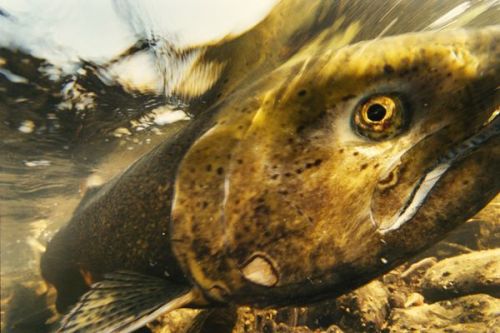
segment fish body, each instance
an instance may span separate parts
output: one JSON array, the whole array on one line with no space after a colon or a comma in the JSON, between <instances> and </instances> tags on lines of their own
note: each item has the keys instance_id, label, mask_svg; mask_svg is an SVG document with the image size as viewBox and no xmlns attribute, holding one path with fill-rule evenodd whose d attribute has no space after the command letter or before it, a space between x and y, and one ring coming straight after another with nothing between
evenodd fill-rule
<instances>
[{"instance_id":1,"label":"fish body","mask_svg":"<svg viewBox=\"0 0 500 333\"><path fill-rule=\"evenodd\" d=\"M61 332L86 331L130 332L162 312L185 306L200 307L231 303L266 307L306 303L343 294L385 272L443 237L446 233L475 214L498 193L500 156L499 139L500 27L407 34L350 44L357 31L353 25L335 38L321 34L276 67L232 91L222 87L222 98L197 114L186 128L134 163L127 170L84 200L69 223L55 235L42 259L42 274L58 291L58 307L62 312L84 295L63 322ZM147 290L157 296L152 302Z\"/></svg>"}]
</instances>

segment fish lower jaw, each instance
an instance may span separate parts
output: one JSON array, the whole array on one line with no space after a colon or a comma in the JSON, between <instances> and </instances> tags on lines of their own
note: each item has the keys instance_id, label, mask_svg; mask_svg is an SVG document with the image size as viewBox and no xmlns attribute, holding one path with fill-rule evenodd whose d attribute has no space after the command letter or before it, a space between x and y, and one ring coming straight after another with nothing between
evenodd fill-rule
<instances>
[{"instance_id":1,"label":"fish lower jaw","mask_svg":"<svg viewBox=\"0 0 500 333\"><path fill-rule=\"evenodd\" d=\"M412 219L415 215L425 203L429 195L439 181L447 172L452 165L483 145L484 143L500 134L500 107L497 107L488 120L478 132L458 144L449 150L442 156L437 161L417 182L409 196L400 210L391 218L389 223L383 223L388 226L379 228L380 234L385 234L398 229L403 225Z\"/></svg>"}]
</instances>

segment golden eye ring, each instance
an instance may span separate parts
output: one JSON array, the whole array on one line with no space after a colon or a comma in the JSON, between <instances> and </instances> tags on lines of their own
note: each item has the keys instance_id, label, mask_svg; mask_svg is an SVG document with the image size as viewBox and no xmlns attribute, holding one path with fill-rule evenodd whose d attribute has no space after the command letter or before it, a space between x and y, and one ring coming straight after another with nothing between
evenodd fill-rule
<instances>
[{"instance_id":1,"label":"golden eye ring","mask_svg":"<svg viewBox=\"0 0 500 333\"><path fill-rule=\"evenodd\" d=\"M372 140L381 140L393 137L401 132L405 124L405 112L403 104L397 96L391 95L374 95L363 100L356 109L353 118L353 124L357 133Z\"/></svg>"}]
</instances>

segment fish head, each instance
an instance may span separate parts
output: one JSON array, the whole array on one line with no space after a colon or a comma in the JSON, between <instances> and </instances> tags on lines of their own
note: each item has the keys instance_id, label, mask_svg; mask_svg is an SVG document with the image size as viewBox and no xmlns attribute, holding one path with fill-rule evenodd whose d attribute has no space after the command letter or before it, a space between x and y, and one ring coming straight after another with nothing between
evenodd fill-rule
<instances>
[{"instance_id":1,"label":"fish head","mask_svg":"<svg viewBox=\"0 0 500 333\"><path fill-rule=\"evenodd\" d=\"M267 306L307 302L343 293L379 275L440 239L449 231L473 215L498 193L500 156L499 139L500 27L482 29L416 33L362 42L330 50L299 54L258 82L219 105L220 110L210 127L192 146L183 159L177 174L172 212L172 239L173 249L183 269L209 298L216 301Z\"/></svg>"}]
</instances>

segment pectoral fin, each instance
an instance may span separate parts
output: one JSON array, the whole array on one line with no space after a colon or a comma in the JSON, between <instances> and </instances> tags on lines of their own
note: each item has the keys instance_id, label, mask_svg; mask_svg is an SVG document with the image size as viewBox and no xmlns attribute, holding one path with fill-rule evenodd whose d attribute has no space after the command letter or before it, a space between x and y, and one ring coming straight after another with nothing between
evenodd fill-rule
<instances>
[{"instance_id":1,"label":"pectoral fin","mask_svg":"<svg viewBox=\"0 0 500 333\"><path fill-rule=\"evenodd\" d=\"M187 305L196 298L191 286L174 284L164 279L128 272L117 272L111 274L107 274L103 280L92 285L90 290L82 296L73 309L63 318L61 326L57 332L71 333L75 332L84 333L127 333L142 327L162 314Z\"/></svg>"}]
</instances>

